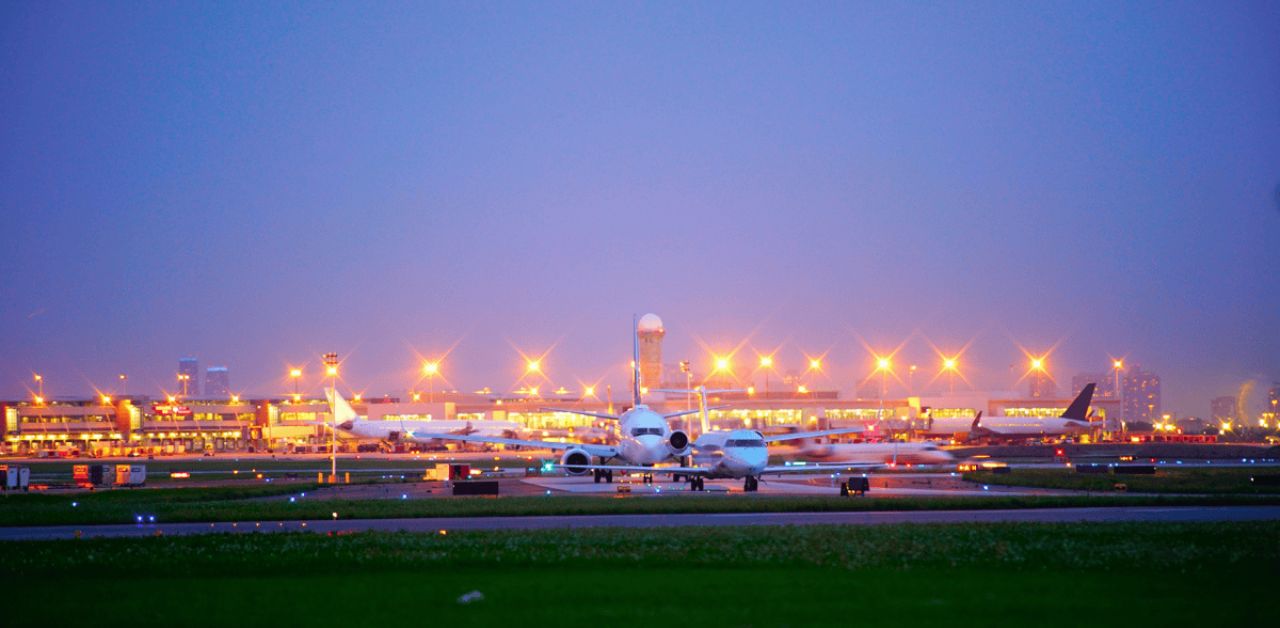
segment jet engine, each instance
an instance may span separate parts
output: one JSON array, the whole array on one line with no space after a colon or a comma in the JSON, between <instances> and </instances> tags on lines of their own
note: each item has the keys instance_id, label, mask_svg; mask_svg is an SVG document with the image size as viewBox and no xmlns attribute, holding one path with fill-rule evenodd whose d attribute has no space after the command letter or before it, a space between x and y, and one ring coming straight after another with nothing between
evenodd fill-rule
<instances>
[{"instance_id":1,"label":"jet engine","mask_svg":"<svg viewBox=\"0 0 1280 628\"><path fill-rule=\"evenodd\" d=\"M673 455L682 456L688 452L690 441L688 434L681 430L673 430L670 435L668 443Z\"/></svg>"},{"instance_id":2,"label":"jet engine","mask_svg":"<svg viewBox=\"0 0 1280 628\"><path fill-rule=\"evenodd\" d=\"M566 451L561 458L561 465L569 475L584 475L591 470L586 466L591 464L591 456L583 449L574 448Z\"/></svg>"}]
</instances>

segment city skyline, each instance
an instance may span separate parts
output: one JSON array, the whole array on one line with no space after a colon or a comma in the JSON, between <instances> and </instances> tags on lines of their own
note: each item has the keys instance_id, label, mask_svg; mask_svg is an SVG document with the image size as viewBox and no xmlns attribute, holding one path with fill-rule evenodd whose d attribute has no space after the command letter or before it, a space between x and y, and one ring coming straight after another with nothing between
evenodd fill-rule
<instances>
[{"instance_id":1,"label":"city skyline","mask_svg":"<svg viewBox=\"0 0 1280 628\"><path fill-rule=\"evenodd\" d=\"M1048 351L1059 394L1077 371L1106 372L1119 357L1159 374L1166 409L1202 416L1212 398L1280 378L1277 185L1280 181L1280 8L1272 3L1138 5L1122 3L789 7L764 4L652 6L400 5L294 7L233 2L217 6L0 6L0 74L22 87L0 95L0 269L0 398L23 398L40 372L49 395L111 387L127 372L130 393L174 387L173 360L186 354L235 370L234 390L288 393L287 367L335 350L348 359L353 383L378 391L410 386L422 357L448 356L441 376L464 386L508 386L520 378L518 351L546 352L551 377L625 380L630 316L655 311L667 324L667 360L700 360L745 341L789 364L828 350L841 389L852 391L871 370L864 344L884 352L916 334L903 358L925 367L933 355L921 336L949 352L968 346L966 376L980 388L1024 388L1010 372L1022 353Z\"/></svg>"}]
</instances>

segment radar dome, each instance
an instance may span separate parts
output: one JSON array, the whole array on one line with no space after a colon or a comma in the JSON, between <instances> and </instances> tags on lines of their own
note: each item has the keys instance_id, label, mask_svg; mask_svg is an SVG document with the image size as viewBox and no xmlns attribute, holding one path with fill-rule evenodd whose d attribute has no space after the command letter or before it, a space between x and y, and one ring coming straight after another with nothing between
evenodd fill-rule
<instances>
[{"instance_id":1,"label":"radar dome","mask_svg":"<svg viewBox=\"0 0 1280 628\"><path fill-rule=\"evenodd\" d=\"M656 314L648 313L641 317L638 322L637 326L638 332L660 332L664 330L662 320Z\"/></svg>"}]
</instances>

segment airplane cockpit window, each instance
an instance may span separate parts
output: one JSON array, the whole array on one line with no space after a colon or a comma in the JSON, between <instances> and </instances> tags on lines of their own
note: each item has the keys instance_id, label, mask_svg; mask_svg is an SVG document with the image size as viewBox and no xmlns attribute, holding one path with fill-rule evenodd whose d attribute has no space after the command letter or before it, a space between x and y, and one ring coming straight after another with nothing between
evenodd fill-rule
<instances>
[{"instance_id":1,"label":"airplane cockpit window","mask_svg":"<svg viewBox=\"0 0 1280 628\"><path fill-rule=\"evenodd\" d=\"M631 429L631 435L634 437L638 437L644 435L656 435L661 436L662 432L661 428L655 427L639 427Z\"/></svg>"},{"instance_id":2,"label":"airplane cockpit window","mask_svg":"<svg viewBox=\"0 0 1280 628\"><path fill-rule=\"evenodd\" d=\"M726 442L726 447L751 448L765 448L766 446L763 440L747 439L734 439Z\"/></svg>"}]
</instances>

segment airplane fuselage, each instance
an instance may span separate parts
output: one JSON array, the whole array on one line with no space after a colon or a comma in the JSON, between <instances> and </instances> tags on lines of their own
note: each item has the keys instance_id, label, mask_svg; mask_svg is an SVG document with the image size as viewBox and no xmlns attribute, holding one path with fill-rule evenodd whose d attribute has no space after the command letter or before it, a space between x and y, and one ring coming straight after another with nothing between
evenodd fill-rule
<instances>
[{"instance_id":1,"label":"airplane fuselage","mask_svg":"<svg viewBox=\"0 0 1280 628\"><path fill-rule=\"evenodd\" d=\"M825 444L806 441L800 447L802 456L827 462L872 463L889 463L894 462L912 464L946 464L954 461L954 456L933 443L924 442L850 443Z\"/></svg>"},{"instance_id":2,"label":"airplane fuselage","mask_svg":"<svg viewBox=\"0 0 1280 628\"><path fill-rule=\"evenodd\" d=\"M478 422L451 420L411 420L407 421L385 420L355 420L343 422L338 425L339 432L357 439L391 441L398 440L410 432L429 433L472 434L508 437L518 435L521 429L519 425L513 422L501 421L484 421Z\"/></svg>"},{"instance_id":3,"label":"airplane fuselage","mask_svg":"<svg viewBox=\"0 0 1280 628\"><path fill-rule=\"evenodd\" d=\"M709 469L705 477L714 478L730 478L759 477L764 471L768 462L768 449L759 432L752 430L740 429L730 431L706 432L699 436L694 445L693 465Z\"/></svg>"},{"instance_id":4,"label":"airplane fuselage","mask_svg":"<svg viewBox=\"0 0 1280 628\"><path fill-rule=\"evenodd\" d=\"M630 465L651 465L669 460L674 455L668 444L671 435L671 431L666 419L645 405L636 405L619 416L619 434L618 457Z\"/></svg>"}]
</instances>

